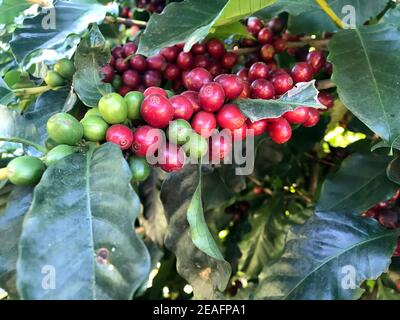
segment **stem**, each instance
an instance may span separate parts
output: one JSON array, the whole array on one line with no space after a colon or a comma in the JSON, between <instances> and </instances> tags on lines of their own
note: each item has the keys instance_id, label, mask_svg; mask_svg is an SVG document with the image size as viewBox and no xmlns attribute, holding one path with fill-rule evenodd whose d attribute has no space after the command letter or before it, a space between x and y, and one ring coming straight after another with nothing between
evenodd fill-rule
<instances>
[{"instance_id":1,"label":"stem","mask_svg":"<svg viewBox=\"0 0 400 320\"><path fill-rule=\"evenodd\" d=\"M298 41L288 42L287 44L287 48L301 48L307 45L317 48L326 48L330 40L331 39L313 39L307 40L309 39L303 39L302 41Z\"/></svg>"},{"instance_id":2,"label":"stem","mask_svg":"<svg viewBox=\"0 0 400 320\"><path fill-rule=\"evenodd\" d=\"M19 143L31 146L42 153L46 154L47 153L47 149L45 147L38 144L25 139L19 138L0 138L0 141L7 141L12 142Z\"/></svg>"},{"instance_id":3,"label":"stem","mask_svg":"<svg viewBox=\"0 0 400 320\"><path fill-rule=\"evenodd\" d=\"M227 51L233 52L239 55L242 54L246 54L256 52L261 49L259 48L261 47L256 46L258 47L254 47L240 48L236 47L232 49L231 49Z\"/></svg>"},{"instance_id":4,"label":"stem","mask_svg":"<svg viewBox=\"0 0 400 320\"><path fill-rule=\"evenodd\" d=\"M38 87L26 88L16 89L12 91L18 96L29 95L34 95L43 93L53 89L58 89L56 88L52 88L49 86L42 86Z\"/></svg>"},{"instance_id":5,"label":"stem","mask_svg":"<svg viewBox=\"0 0 400 320\"><path fill-rule=\"evenodd\" d=\"M327 0L315 0L316 2L321 8L331 19L339 28L344 29L345 27L343 22L342 21L331 8L327 2L325 1Z\"/></svg>"},{"instance_id":6,"label":"stem","mask_svg":"<svg viewBox=\"0 0 400 320\"><path fill-rule=\"evenodd\" d=\"M331 81L330 79L325 79L327 80L319 80L316 82L316 86L318 90L324 90L334 88L336 87L336 84Z\"/></svg>"},{"instance_id":7,"label":"stem","mask_svg":"<svg viewBox=\"0 0 400 320\"><path fill-rule=\"evenodd\" d=\"M3 180L9 179L8 178L8 169L6 168L1 168L0 171L0 181Z\"/></svg>"},{"instance_id":8,"label":"stem","mask_svg":"<svg viewBox=\"0 0 400 320\"><path fill-rule=\"evenodd\" d=\"M145 27L147 24L147 22L139 20L132 19L128 19L119 17L106 16L104 21L107 23L112 24L122 24L127 26L131 26L136 25Z\"/></svg>"}]
</instances>

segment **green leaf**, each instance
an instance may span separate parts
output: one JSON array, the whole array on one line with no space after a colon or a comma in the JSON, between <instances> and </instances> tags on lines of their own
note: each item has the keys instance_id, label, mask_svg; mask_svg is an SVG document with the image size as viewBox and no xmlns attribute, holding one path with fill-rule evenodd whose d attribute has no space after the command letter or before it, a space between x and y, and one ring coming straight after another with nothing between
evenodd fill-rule
<instances>
[{"instance_id":1,"label":"green leaf","mask_svg":"<svg viewBox=\"0 0 400 320\"><path fill-rule=\"evenodd\" d=\"M86 154L77 153L63 159L48 169L35 189L32 206L25 218L20 243L20 253L17 265L17 286L22 299L129 299L139 291L147 279L150 270L150 260L149 255L143 243L134 232L134 223L140 210L140 203L130 184L131 172L119 148L115 145L107 143L96 149L90 148ZM42 286L43 276L55 275L55 288L51 289Z\"/></svg>"},{"instance_id":2,"label":"green leaf","mask_svg":"<svg viewBox=\"0 0 400 320\"><path fill-rule=\"evenodd\" d=\"M40 143L44 144L47 138L47 127L46 129L47 120L53 115L59 112L66 112L70 111L76 101L76 96L67 89L62 89L58 90L53 90L46 92L39 96L35 103L24 115L26 119L35 124L40 136Z\"/></svg>"},{"instance_id":3,"label":"green leaf","mask_svg":"<svg viewBox=\"0 0 400 320\"><path fill-rule=\"evenodd\" d=\"M395 290L395 289L385 286L383 282L379 279L378 278L377 285L377 297L376 295L377 300L400 300L400 293Z\"/></svg>"},{"instance_id":4,"label":"green leaf","mask_svg":"<svg viewBox=\"0 0 400 320\"><path fill-rule=\"evenodd\" d=\"M246 99L241 99L234 101L246 117L250 118L251 121L256 121L268 118L277 118L288 111L294 110L299 106L304 106L323 109L325 108L319 101L317 97L318 95L318 91L315 86L315 80L308 82L298 83L295 87L276 100Z\"/></svg>"},{"instance_id":5,"label":"green leaf","mask_svg":"<svg viewBox=\"0 0 400 320\"><path fill-rule=\"evenodd\" d=\"M317 206L317 211L347 211L351 210L357 214L359 214L381 201L389 200L396 192L399 187L387 178L386 169L391 159L386 156L354 154L346 159L337 173L332 177L327 179L324 183L321 196Z\"/></svg>"},{"instance_id":6,"label":"green leaf","mask_svg":"<svg viewBox=\"0 0 400 320\"><path fill-rule=\"evenodd\" d=\"M245 25L241 22L238 21L233 23L216 27L211 29L210 32L209 37L218 38L222 40L222 41L228 38L233 36L235 39L244 38L254 38L248 31Z\"/></svg>"},{"instance_id":7,"label":"green leaf","mask_svg":"<svg viewBox=\"0 0 400 320\"><path fill-rule=\"evenodd\" d=\"M110 50L106 42L97 25L93 24L89 32L82 40L78 47L75 57L75 63L76 71L73 78L73 87L81 101L87 106L92 107L96 107L100 98L104 95L113 91L111 84L102 82L103 76L101 72L101 67L109 62L111 57Z\"/></svg>"},{"instance_id":8,"label":"green leaf","mask_svg":"<svg viewBox=\"0 0 400 320\"><path fill-rule=\"evenodd\" d=\"M95 22L101 22L104 18L107 12L114 10L111 6L106 6L96 3L82 3L66 1L57 1L52 9L40 9L39 14L33 17L25 17L22 26L17 28L14 33L12 41L10 43L12 50L16 58L19 63L28 63L30 58L35 57L35 62L42 61L46 58L40 55L44 49L49 50L63 51L69 48L75 49L76 41L73 39L66 39L72 34L78 35L87 29L89 24Z\"/></svg>"},{"instance_id":9,"label":"green leaf","mask_svg":"<svg viewBox=\"0 0 400 320\"><path fill-rule=\"evenodd\" d=\"M218 290L223 291L226 287L230 276L231 270L230 265L224 260L219 258L220 254L213 253L213 256L200 244L202 250L193 243L191 235L191 227L188 222L188 215L199 215L200 205L198 201L198 197L193 200L195 192L199 187L199 174L197 166L193 165L186 165L183 170L173 174L170 174L163 184L161 191L161 199L163 202L168 223L168 229L165 241L165 246L175 254L177 258L177 271L193 288L196 297L209 299L218 297ZM207 227L204 220L200 218L194 219L190 217L192 225L198 230L203 230ZM189 207L192 212L188 213ZM213 240L206 236L209 241Z\"/></svg>"},{"instance_id":10,"label":"green leaf","mask_svg":"<svg viewBox=\"0 0 400 320\"><path fill-rule=\"evenodd\" d=\"M392 9L387 11L384 16L382 20L382 22L396 26L400 26L400 6L396 6L396 7Z\"/></svg>"},{"instance_id":11,"label":"green leaf","mask_svg":"<svg viewBox=\"0 0 400 320\"><path fill-rule=\"evenodd\" d=\"M201 1L195 0L186 0L178 3L171 3L166 7L161 15L152 15L139 43L138 53L148 56L157 54L161 48L173 45L179 43L185 43L185 50L189 51L193 44L202 40L207 36L211 28L216 26L220 26L233 23L248 15L269 5L276 0L249 0L245 1L237 0L205 0Z\"/></svg>"},{"instance_id":12,"label":"green leaf","mask_svg":"<svg viewBox=\"0 0 400 320\"><path fill-rule=\"evenodd\" d=\"M16 266L18 255L18 245L21 233L23 219L25 214L28 210L32 200L33 188L31 187L15 187L11 193L7 200L7 206L4 212L0 216L0 286L8 292L11 297L17 297L16 284Z\"/></svg>"},{"instance_id":13,"label":"green leaf","mask_svg":"<svg viewBox=\"0 0 400 320\"><path fill-rule=\"evenodd\" d=\"M334 65L334 71L332 79L337 85L340 99L351 112L383 139L392 144L400 134L398 104L400 97L400 84L398 76L400 69L398 58L400 54L400 48L398 44L400 40L400 29L384 24L380 24L352 30L341 31L334 36L329 45L330 52L329 59Z\"/></svg>"},{"instance_id":14,"label":"green leaf","mask_svg":"<svg viewBox=\"0 0 400 320\"><path fill-rule=\"evenodd\" d=\"M359 298L364 291L358 287L364 280L374 279L387 270L391 261L391 257L396 245L399 233L385 229L374 219L361 217L349 212L316 212L314 217L302 226L294 227L289 234L285 252L281 258L264 269L260 285L255 294L256 299L318 300L329 300L336 299L343 300Z\"/></svg>"},{"instance_id":15,"label":"green leaf","mask_svg":"<svg viewBox=\"0 0 400 320\"><path fill-rule=\"evenodd\" d=\"M13 0L2 0L0 6L0 24L11 24L13 23L15 18L19 16L24 10L28 9L31 5L31 4L24 0L17 1Z\"/></svg>"},{"instance_id":16,"label":"green leaf","mask_svg":"<svg viewBox=\"0 0 400 320\"><path fill-rule=\"evenodd\" d=\"M0 76L0 105L4 105L6 106L16 101L16 97L14 93L4 81Z\"/></svg>"},{"instance_id":17,"label":"green leaf","mask_svg":"<svg viewBox=\"0 0 400 320\"><path fill-rule=\"evenodd\" d=\"M391 161L387 168L386 174L387 172L387 177L393 182L397 184L400 184L400 157L397 157Z\"/></svg>"}]
</instances>

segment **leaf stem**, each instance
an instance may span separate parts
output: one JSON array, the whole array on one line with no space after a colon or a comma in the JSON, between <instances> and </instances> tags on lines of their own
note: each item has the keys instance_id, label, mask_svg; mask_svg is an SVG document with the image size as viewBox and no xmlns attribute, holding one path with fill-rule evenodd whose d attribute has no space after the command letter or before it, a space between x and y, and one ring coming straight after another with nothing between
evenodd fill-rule
<instances>
[{"instance_id":1,"label":"leaf stem","mask_svg":"<svg viewBox=\"0 0 400 320\"><path fill-rule=\"evenodd\" d=\"M18 96L29 95L34 95L43 93L53 89L58 89L56 88L52 88L49 86L41 86L37 87L26 88L16 89L12 91Z\"/></svg>"},{"instance_id":2,"label":"leaf stem","mask_svg":"<svg viewBox=\"0 0 400 320\"><path fill-rule=\"evenodd\" d=\"M324 90L334 88L336 87L336 84L331 81L330 79L326 79L324 80L319 80L316 82L316 86L318 90Z\"/></svg>"},{"instance_id":3,"label":"leaf stem","mask_svg":"<svg viewBox=\"0 0 400 320\"><path fill-rule=\"evenodd\" d=\"M145 27L147 24L147 22L139 20L132 19L128 19L120 17L106 16L104 20L106 23L113 24L122 24L127 26L131 26L136 25Z\"/></svg>"},{"instance_id":4,"label":"leaf stem","mask_svg":"<svg viewBox=\"0 0 400 320\"><path fill-rule=\"evenodd\" d=\"M0 168L0 181L8 179L8 169L6 168Z\"/></svg>"},{"instance_id":5,"label":"leaf stem","mask_svg":"<svg viewBox=\"0 0 400 320\"><path fill-rule=\"evenodd\" d=\"M327 2L325 1L327 0L315 0L316 2L321 8L330 18L339 28L344 29L345 27L343 22L342 21L331 8Z\"/></svg>"},{"instance_id":6,"label":"leaf stem","mask_svg":"<svg viewBox=\"0 0 400 320\"><path fill-rule=\"evenodd\" d=\"M45 154L47 153L47 149L45 147L38 144L22 138L0 138L0 141L7 141L12 142L19 143L31 146L42 153Z\"/></svg>"}]
</instances>

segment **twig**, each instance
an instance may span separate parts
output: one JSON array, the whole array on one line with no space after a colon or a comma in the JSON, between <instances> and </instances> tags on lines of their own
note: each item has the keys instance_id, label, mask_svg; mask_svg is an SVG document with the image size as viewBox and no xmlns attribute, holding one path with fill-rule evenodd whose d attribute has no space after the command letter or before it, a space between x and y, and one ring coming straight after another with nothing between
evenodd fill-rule
<instances>
[{"instance_id":1,"label":"twig","mask_svg":"<svg viewBox=\"0 0 400 320\"><path fill-rule=\"evenodd\" d=\"M331 81L330 79L325 79L327 80L319 80L316 82L316 86L318 90L324 90L334 88L336 87L336 84Z\"/></svg>"},{"instance_id":2,"label":"twig","mask_svg":"<svg viewBox=\"0 0 400 320\"><path fill-rule=\"evenodd\" d=\"M289 41L287 44L287 48L301 48L307 45L309 45L309 46L322 49L322 48L326 48L330 40L331 39L304 39L301 41Z\"/></svg>"},{"instance_id":3,"label":"twig","mask_svg":"<svg viewBox=\"0 0 400 320\"><path fill-rule=\"evenodd\" d=\"M52 88L49 86L40 86L38 87L25 88L17 89L13 90L16 96L32 95L39 94L46 92L53 89L58 89L56 88Z\"/></svg>"},{"instance_id":4,"label":"twig","mask_svg":"<svg viewBox=\"0 0 400 320\"><path fill-rule=\"evenodd\" d=\"M141 26L145 27L147 24L147 22L139 20L132 19L128 19L120 17L106 16L104 20L106 23L113 24L122 24L128 26L132 26L134 25Z\"/></svg>"},{"instance_id":5,"label":"twig","mask_svg":"<svg viewBox=\"0 0 400 320\"><path fill-rule=\"evenodd\" d=\"M264 193L268 194L268 195L272 196L273 194L272 190L268 188L265 188L261 185L263 184L255 178L251 176L247 176L247 178L259 187L263 189Z\"/></svg>"}]
</instances>

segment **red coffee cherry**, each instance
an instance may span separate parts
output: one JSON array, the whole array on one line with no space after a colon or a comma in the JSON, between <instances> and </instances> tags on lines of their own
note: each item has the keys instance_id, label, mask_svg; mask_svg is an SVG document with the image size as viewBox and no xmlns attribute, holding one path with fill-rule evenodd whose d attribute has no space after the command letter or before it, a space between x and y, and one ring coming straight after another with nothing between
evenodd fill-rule
<instances>
[{"instance_id":1,"label":"red coffee cherry","mask_svg":"<svg viewBox=\"0 0 400 320\"><path fill-rule=\"evenodd\" d=\"M266 119L264 119L253 122L249 119L247 121L246 119L247 129L249 130L253 130L252 136L258 136L262 134L267 131L268 123ZM249 133L250 135L250 132Z\"/></svg>"},{"instance_id":2,"label":"red coffee cherry","mask_svg":"<svg viewBox=\"0 0 400 320\"><path fill-rule=\"evenodd\" d=\"M188 121L192 116L193 114L193 108L192 104L185 96L181 95L176 95L172 97L171 96L170 100L172 107L173 105L174 111L174 119L183 119Z\"/></svg>"},{"instance_id":3,"label":"red coffee cherry","mask_svg":"<svg viewBox=\"0 0 400 320\"><path fill-rule=\"evenodd\" d=\"M287 41L285 39L281 38L277 38L277 39L273 41L273 45L276 53L282 53L286 51L287 47Z\"/></svg>"},{"instance_id":4,"label":"red coffee cherry","mask_svg":"<svg viewBox=\"0 0 400 320\"><path fill-rule=\"evenodd\" d=\"M216 119L213 113L208 112L204 111L199 111L199 112L195 114L191 122L192 129L205 138L207 138L211 136L213 132L216 128Z\"/></svg>"},{"instance_id":5,"label":"red coffee cherry","mask_svg":"<svg viewBox=\"0 0 400 320\"><path fill-rule=\"evenodd\" d=\"M225 48L223 43L219 40L214 38L209 40L208 40L206 44L207 51L211 56L215 58L219 58L223 56L225 52Z\"/></svg>"},{"instance_id":6,"label":"red coffee cherry","mask_svg":"<svg viewBox=\"0 0 400 320\"><path fill-rule=\"evenodd\" d=\"M270 69L265 63L261 62L256 62L250 67L248 75L250 83L251 82L255 81L253 80L261 79L265 79L269 76L270 72Z\"/></svg>"},{"instance_id":7,"label":"red coffee cherry","mask_svg":"<svg viewBox=\"0 0 400 320\"><path fill-rule=\"evenodd\" d=\"M299 106L293 111L289 111L284 114L283 117L291 123L296 124L302 124L308 120L309 116L309 112L308 107Z\"/></svg>"},{"instance_id":8,"label":"red coffee cherry","mask_svg":"<svg viewBox=\"0 0 400 320\"><path fill-rule=\"evenodd\" d=\"M205 45L203 44L198 43L194 45L193 44L193 48L192 46L191 52L195 55L205 54L207 50Z\"/></svg>"},{"instance_id":9,"label":"red coffee cherry","mask_svg":"<svg viewBox=\"0 0 400 320\"><path fill-rule=\"evenodd\" d=\"M164 74L165 79L172 81L179 79L181 76L181 70L177 65L173 64L168 64L163 74Z\"/></svg>"},{"instance_id":10,"label":"red coffee cherry","mask_svg":"<svg viewBox=\"0 0 400 320\"><path fill-rule=\"evenodd\" d=\"M196 68L192 70L185 76L184 84L186 85L187 89L195 91L199 91L203 85L208 83L212 81L212 77L211 75L206 69L202 68Z\"/></svg>"},{"instance_id":11,"label":"red coffee cherry","mask_svg":"<svg viewBox=\"0 0 400 320\"><path fill-rule=\"evenodd\" d=\"M134 89L140 84L141 80L141 78L138 72L134 70L126 70L122 75L122 80L125 85L133 89Z\"/></svg>"},{"instance_id":12,"label":"red coffee cherry","mask_svg":"<svg viewBox=\"0 0 400 320\"><path fill-rule=\"evenodd\" d=\"M307 82L312 80L314 74L313 69L308 63L304 62L299 62L301 63L298 63L293 67L291 71L291 75L293 79L296 83L301 82Z\"/></svg>"},{"instance_id":13,"label":"red coffee cherry","mask_svg":"<svg viewBox=\"0 0 400 320\"><path fill-rule=\"evenodd\" d=\"M272 19L268 22L268 27L276 34L278 34L282 32L285 26L285 25L284 21L280 18L278 17L276 17Z\"/></svg>"},{"instance_id":14,"label":"red coffee cherry","mask_svg":"<svg viewBox=\"0 0 400 320\"><path fill-rule=\"evenodd\" d=\"M257 37L259 42L262 44L264 44L271 43L273 39L273 34L272 30L266 27L263 27L259 32Z\"/></svg>"},{"instance_id":15,"label":"red coffee cherry","mask_svg":"<svg viewBox=\"0 0 400 320\"><path fill-rule=\"evenodd\" d=\"M214 161L219 161L225 158L231 153L232 147L232 140L229 136L229 138L222 134L215 134L210 138L209 145L209 151L210 159Z\"/></svg>"},{"instance_id":16,"label":"red coffee cherry","mask_svg":"<svg viewBox=\"0 0 400 320\"><path fill-rule=\"evenodd\" d=\"M231 131L232 135L232 141L240 141L244 140L247 136L247 132L248 128L246 122L245 122L241 128L235 129Z\"/></svg>"},{"instance_id":17,"label":"red coffee cherry","mask_svg":"<svg viewBox=\"0 0 400 320\"><path fill-rule=\"evenodd\" d=\"M215 77L221 74L222 73L222 69L221 65L218 61L214 60L210 60L208 64L207 70L208 70L213 77Z\"/></svg>"},{"instance_id":18,"label":"red coffee cherry","mask_svg":"<svg viewBox=\"0 0 400 320\"><path fill-rule=\"evenodd\" d=\"M333 107L334 103L334 97L329 93L325 91L320 91L318 95L319 102L325 106L329 109Z\"/></svg>"},{"instance_id":19,"label":"red coffee cherry","mask_svg":"<svg viewBox=\"0 0 400 320\"><path fill-rule=\"evenodd\" d=\"M215 112L221 108L225 101L225 93L223 87L219 83L213 82L208 83L202 86L199 92L199 101L201 106L203 110L210 112Z\"/></svg>"},{"instance_id":20,"label":"red coffee cherry","mask_svg":"<svg viewBox=\"0 0 400 320\"><path fill-rule=\"evenodd\" d=\"M230 69L232 69L236 64L238 60L238 57L236 53L232 52L226 52L223 56L221 60L221 64L223 68Z\"/></svg>"},{"instance_id":21,"label":"red coffee cherry","mask_svg":"<svg viewBox=\"0 0 400 320\"><path fill-rule=\"evenodd\" d=\"M327 62L326 63L324 67L324 70L325 74L329 76L330 77L332 76L333 70L333 65L331 63Z\"/></svg>"},{"instance_id":22,"label":"red coffee cherry","mask_svg":"<svg viewBox=\"0 0 400 320\"><path fill-rule=\"evenodd\" d=\"M104 78L101 80L106 83L110 83L114 78L115 73L113 67L110 65L106 65L101 68L103 69L101 69L104 75Z\"/></svg>"},{"instance_id":23,"label":"red coffee cherry","mask_svg":"<svg viewBox=\"0 0 400 320\"><path fill-rule=\"evenodd\" d=\"M251 97L251 90L250 83L246 81L243 82L244 88L242 92L238 98L242 99L246 99Z\"/></svg>"},{"instance_id":24,"label":"red coffee cherry","mask_svg":"<svg viewBox=\"0 0 400 320\"><path fill-rule=\"evenodd\" d=\"M226 104L219 110L216 116L217 122L218 124L221 128L233 130L242 127L246 120L245 116L242 114L240 110L236 105L232 104Z\"/></svg>"},{"instance_id":25,"label":"red coffee cherry","mask_svg":"<svg viewBox=\"0 0 400 320\"><path fill-rule=\"evenodd\" d=\"M174 109L171 104L169 100L165 97L161 95L157 94L152 95L148 96L143 100L141 107L141 114L143 118L147 123L153 127L158 128L164 128L168 126L169 122L173 120L174 113Z\"/></svg>"},{"instance_id":26,"label":"red coffee cherry","mask_svg":"<svg viewBox=\"0 0 400 320\"><path fill-rule=\"evenodd\" d=\"M169 62L175 62L179 53L179 49L175 46L170 46L172 47L168 47L161 49L160 54L164 56L165 59Z\"/></svg>"},{"instance_id":27,"label":"red coffee cherry","mask_svg":"<svg viewBox=\"0 0 400 320\"><path fill-rule=\"evenodd\" d=\"M193 108L193 112L195 113L201 110L201 108L198 96L198 92L194 91L186 91L181 94L181 95L188 99L191 103Z\"/></svg>"},{"instance_id":28,"label":"red coffee cherry","mask_svg":"<svg viewBox=\"0 0 400 320\"><path fill-rule=\"evenodd\" d=\"M321 71L324 67L326 63L326 59L323 52L322 51L314 50L316 51L311 51L307 56L307 62L312 68L315 74Z\"/></svg>"},{"instance_id":29,"label":"red coffee cherry","mask_svg":"<svg viewBox=\"0 0 400 320\"><path fill-rule=\"evenodd\" d=\"M115 61L115 68L118 72L122 73L128 70L129 66L127 62L126 63L124 58L117 58Z\"/></svg>"},{"instance_id":30,"label":"red coffee cherry","mask_svg":"<svg viewBox=\"0 0 400 320\"><path fill-rule=\"evenodd\" d=\"M131 43L127 43L123 46L122 55L125 58L135 53L136 52L138 47L136 43L130 42Z\"/></svg>"},{"instance_id":31,"label":"red coffee cherry","mask_svg":"<svg viewBox=\"0 0 400 320\"><path fill-rule=\"evenodd\" d=\"M271 82L275 90L275 93L279 95L284 94L294 87L294 82L291 76L285 73L281 73L276 75L272 77Z\"/></svg>"},{"instance_id":32,"label":"red coffee cherry","mask_svg":"<svg viewBox=\"0 0 400 320\"><path fill-rule=\"evenodd\" d=\"M146 87L150 87L154 86L156 87L160 86L162 82L162 78L160 72L153 70L148 70L144 73L143 78L143 82Z\"/></svg>"},{"instance_id":33,"label":"red coffee cherry","mask_svg":"<svg viewBox=\"0 0 400 320\"><path fill-rule=\"evenodd\" d=\"M133 133L128 127L124 125L116 124L117 125L113 125L109 128L108 129L106 133L106 140L107 142L111 142L119 146L121 150L125 150L129 149L132 145L133 141Z\"/></svg>"},{"instance_id":34,"label":"red coffee cherry","mask_svg":"<svg viewBox=\"0 0 400 320\"><path fill-rule=\"evenodd\" d=\"M185 70L187 70L191 68L193 64L194 60L192 53L183 51L181 52L180 52L177 58L177 65L180 69Z\"/></svg>"},{"instance_id":35,"label":"red coffee cherry","mask_svg":"<svg viewBox=\"0 0 400 320\"><path fill-rule=\"evenodd\" d=\"M305 127L312 127L316 125L319 122L320 116L318 109L312 108L308 108L308 118L302 125Z\"/></svg>"},{"instance_id":36,"label":"red coffee cherry","mask_svg":"<svg viewBox=\"0 0 400 320\"><path fill-rule=\"evenodd\" d=\"M168 98L168 96L167 92L163 89L159 87L152 86L152 87L147 88L144 92L144 96L146 97L151 95L154 94L158 94L163 96L167 98Z\"/></svg>"},{"instance_id":37,"label":"red coffee cherry","mask_svg":"<svg viewBox=\"0 0 400 320\"><path fill-rule=\"evenodd\" d=\"M268 128L269 134L271 138L274 142L278 144L282 144L290 140L290 139L292 135L292 131L291 127L289 123L286 119L282 118L279 118L275 119L270 119L269 122L269 126Z\"/></svg>"},{"instance_id":38,"label":"red coffee cherry","mask_svg":"<svg viewBox=\"0 0 400 320\"><path fill-rule=\"evenodd\" d=\"M163 133L161 130L153 128L147 125L139 127L134 131L133 136L132 150L136 155L141 157L145 157L150 146L158 147L162 142L160 137L163 137Z\"/></svg>"},{"instance_id":39,"label":"red coffee cherry","mask_svg":"<svg viewBox=\"0 0 400 320\"><path fill-rule=\"evenodd\" d=\"M260 19L256 17L249 17L247 21L247 30L254 35L257 35L264 26L264 25Z\"/></svg>"},{"instance_id":40,"label":"red coffee cherry","mask_svg":"<svg viewBox=\"0 0 400 320\"><path fill-rule=\"evenodd\" d=\"M133 89L132 88L125 85L121 86L118 90L118 93L122 96L124 96L131 91L133 91Z\"/></svg>"},{"instance_id":41,"label":"red coffee cherry","mask_svg":"<svg viewBox=\"0 0 400 320\"><path fill-rule=\"evenodd\" d=\"M209 66L209 58L204 55L197 55L194 57L193 64L193 68L203 68L207 69Z\"/></svg>"},{"instance_id":42,"label":"red coffee cherry","mask_svg":"<svg viewBox=\"0 0 400 320\"><path fill-rule=\"evenodd\" d=\"M147 58L147 68L151 70L160 71L164 71L167 65L166 59L160 54L158 54L151 57Z\"/></svg>"},{"instance_id":43,"label":"red coffee cherry","mask_svg":"<svg viewBox=\"0 0 400 320\"><path fill-rule=\"evenodd\" d=\"M147 62L146 58L141 55L136 55L132 57L129 62L130 66L130 67L139 72L144 72L147 68Z\"/></svg>"},{"instance_id":44,"label":"red coffee cherry","mask_svg":"<svg viewBox=\"0 0 400 320\"><path fill-rule=\"evenodd\" d=\"M161 147L159 151L159 157L161 160L159 164L160 168L166 172L176 172L182 169L185 163L185 157L186 159L185 153L182 148L175 145L176 144L168 143L165 147Z\"/></svg>"},{"instance_id":45,"label":"red coffee cherry","mask_svg":"<svg viewBox=\"0 0 400 320\"><path fill-rule=\"evenodd\" d=\"M273 99L275 95L275 91L274 87L270 81L263 79L258 79L253 82L252 83L250 87L251 97L255 99L264 99L268 100L269 99Z\"/></svg>"},{"instance_id":46,"label":"red coffee cherry","mask_svg":"<svg viewBox=\"0 0 400 320\"><path fill-rule=\"evenodd\" d=\"M270 44L266 44L262 46L260 51L260 55L265 62L268 62L273 59L275 55L275 51L274 47ZM275 63L276 65L276 62Z\"/></svg>"},{"instance_id":47,"label":"red coffee cherry","mask_svg":"<svg viewBox=\"0 0 400 320\"><path fill-rule=\"evenodd\" d=\"M112 48L111 52L112 56L116 59L118 58L122 58L123 50L122 46L117 46L113 48Z\"/></svg>"},{"instance_id":48,"label":"red coffee cherry","mask_svg":"<svg viewBox=\"0 0 400 320\"><path fill-rule=\"evenodd\" d=\"M243 82L238 76L231 74L222 74L217 77L214 80L222 86L224 90L226 99L229 100L233 100L239 97L242 92L244 88L244 86Z\"/></svg>"},{"instance_id":49,"label":"red coffee cherry","mask_svg":"<svg viewBox=\"0 0 400 320\"><path fill-rule=\"evenodd\" d=\"M244 81L248 81L248 77L249 69L244 67L245 68L242 68L235 74Z\"/></svg>"}]
</instances>

